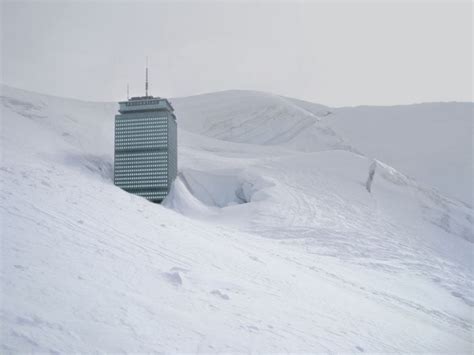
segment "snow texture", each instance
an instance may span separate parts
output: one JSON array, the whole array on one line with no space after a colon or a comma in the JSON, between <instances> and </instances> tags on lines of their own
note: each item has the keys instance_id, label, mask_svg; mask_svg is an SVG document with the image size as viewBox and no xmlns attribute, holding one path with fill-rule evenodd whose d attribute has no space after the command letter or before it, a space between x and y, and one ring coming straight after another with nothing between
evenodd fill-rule
<instances>
[{"instance_id":1,"label":"snow texture","mask_svg":"<svg viewBox=\"0 0 474 355\"><path fill-rule=\"evenodd\" d=\"M333 108L260 92L230 91L173 100L179 124L179 175L163 205L153 204L113 186L113 121L118 105L111 103L93 103L47 96L2 86L1 117L1 271L2 299L0 312L2 353L237 352L426 352L472 353L473 345L473 292L472 127L472 103L453 103L382 107Z\"/></svg>"}]
</instances>

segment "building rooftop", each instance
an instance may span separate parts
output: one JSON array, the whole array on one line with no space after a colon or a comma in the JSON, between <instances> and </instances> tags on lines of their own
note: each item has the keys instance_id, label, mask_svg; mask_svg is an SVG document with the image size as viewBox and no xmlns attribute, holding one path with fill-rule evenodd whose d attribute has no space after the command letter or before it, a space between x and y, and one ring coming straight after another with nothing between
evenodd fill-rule
<instances>
[{"instance_id":1,"label":"building rooftop","mask_svg":"<svg viewBox=\"0 0 474 355\"><path fill-rule=\"evenodd\" d=\"M119 112L122 113L133 111L163 110L166 110L172 112L175 110L168 100L164 98L149 96L142 96L140 97L133 97L126 101L119 102L120 106Z\"/></svg>"},{"instance_id":2,"label":"building rooftop","mask_svg":"<svg viewBox=\"0 0 474 355\"><path fill-rule=\"evenodd\" d=\"M146 96L140 96L138 97L132 97L128 100L131 101L141 100L148 99L160 99L160 97Z\"/></svg>"}]
</instances>

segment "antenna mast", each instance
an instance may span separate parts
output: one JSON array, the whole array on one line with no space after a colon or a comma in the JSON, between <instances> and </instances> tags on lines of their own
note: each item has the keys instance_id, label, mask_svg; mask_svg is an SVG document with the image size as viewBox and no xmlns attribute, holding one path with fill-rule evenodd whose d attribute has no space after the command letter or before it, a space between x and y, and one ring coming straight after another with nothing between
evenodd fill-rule
<instances>
[{"instance_id":1,"label":"antenna mast","mask_svg":"<svg viewBox=\"0 0 474 355\"><path fill-rule=\"evenodd\" d=\"M148 55L146 58L146 78L145 87L146 95L144 96L148 96Z\"/></svg>"},{"instance_id":2,"label":"antenna mast","mask_svg":"<svg viewBox=\"0 0 474 355\"><path fill-rule=\"evenodd\" d=\"M127 82L127 100L129 100L129 85Z\"/></svg>"}]
</instances>

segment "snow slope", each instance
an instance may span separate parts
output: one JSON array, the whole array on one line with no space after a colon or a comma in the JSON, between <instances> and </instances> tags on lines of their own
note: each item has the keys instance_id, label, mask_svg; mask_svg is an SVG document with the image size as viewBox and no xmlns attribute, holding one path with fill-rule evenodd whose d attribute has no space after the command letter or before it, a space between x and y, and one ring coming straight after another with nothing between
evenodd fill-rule
<instances>
[{"instance_id":1,"label":"snow slope","mask_svg":"<svg viewBox=\"0 0 474 355\"><path fill-rule=\"evenodd\" d=\"M436 188L443 193L473 205L473 148L472 143L474 136L473 117L474 103L429 103L412 105L381 107L366 106L341 108L330 108L320 105L260 92L238 91L227 91L218 93L177 99L172 100L180 117L181 128L210 137L236 142L283 146L298 150L311 152L335 149L344 149L383 161L423 183Z\"/></svg>"},{"instance_id":2,"label":"snow slope","mask_svg":"<svg viewBox=\"0 0 474 355\"><path fill-rule=\"evenodd\" d=\"M473 212L469 201L450 198L451 193L412 178L424 171L422 164L405 176L403 166L408 168L407 151L396 153L388 144L379 151L400 160L396 170L379 157L370 194L365 186L377 140L365 146L343 109L334 109L268 94L251 92L226 92L173 100L179 121L179 177L163 206L153 204L116 188L112 182L114 104L90 103L36 94L2 86L1 170L2 264L1 272L2 298L0 314L2 353L35 352L303 352L473 352ZM429 118L423 118L425 132L434 135ZM445 139L454 143L449 127L444 130ZM366 123L355 107L354 119ZM448 164L441 160L429 164Z\"/></svg>"},{"instance_id":3,"label":"snow slope","mask_svg":"<svg viewBox=\"0 0 474 355\"><path fill-rule=\"evenodd\" d=\"M331 127L357 147L366 155L382 160L425 184L431 185L444 193L467 203L473 206L473 156L474 152L472 143L474 139L474 103L426 103L423 104L388 107L371 107L341 108L336 111L331 122Z\"/></svg>"}]
</instances>

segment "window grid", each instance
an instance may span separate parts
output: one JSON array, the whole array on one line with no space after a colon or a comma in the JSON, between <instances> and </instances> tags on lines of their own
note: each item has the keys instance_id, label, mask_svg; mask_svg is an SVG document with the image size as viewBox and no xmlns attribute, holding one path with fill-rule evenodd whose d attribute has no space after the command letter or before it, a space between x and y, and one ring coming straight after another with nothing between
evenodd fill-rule
<instances>
[{"instance_id":1,"label":"window grid","mask_svg":"<svg viewBox=\"0 0 474 355\"><path fill-rule=\"evenodd\" d=\"M117 179L123 179L121 180L132 179L140 178L147 179L158 179L167 176L167 172L156 173L154 172L155 173L139 174L129 174L125 173L121 174L116 174L118 175L114 177Z\"/></svg>"},{"instance_id":2,"label":"window grid","mask_svg":"<svg viewBox=\"0 0 474 355\"><path fill-rule=\"evenodd\" d=\"M122 188L127 188L131 189L136 188L152 188L163 187L167 188L169 184L165 183L160 184L158 183L134 183L125 183L123 184L117 184Z\"/></svg>"},{"instance_id":3,"label":"window grid","mask_svg":"<svg viewBox=\"0 0 474 355\"><path fill-rule=\"evenodd\" d=\"M125 138L119 139L115 142L117 143L121 143L138 142L149 142L154 141L166 143L168 140L166 136L163 138L158 138L154 137L146 138L139 137L135 138L136 137L130 138Z\"/></svg>"},{"instance_id":4,"label":"window grid","mask_svg":"<svg viewBox=\"0 0 474 355\"><path fill-rule=\"evenodd\" d=\"M167 165L167 161L158 161L142 162L144 161L136 162L132 162L126 161L128 162L118 162L114 165L119 168L135 168L135 169L143 167L143 168L152 167L162 167L166 168L168 164ZM170 164L170 166L171 166L175 164Z\"/></svg>"},{"instance_id":5,"label":"window grid","mask_svg":"<svg viewBox=\"0 0 474 355\"><path fill-rule=\"evenodd\" d=\"M117 162L144 162L148 163L153 162L166 162L168 158L167 156L158 156L146 157L128 158L130 157L124 158L120 156L117 156L116 159Z\"/></svg>"},{"instance_id":6,"label":"window grid","mask_svg":"<svg viewBox=\"0 0 474 355\"><path fill-rule=\"evenodd\" d=\"M122 163L116 163L115 165L118 170L123 169L139 169L141 172L142 168L144 169L162 169L167 170L168 166L172 166L175 164L169 164L166 162L124 162Z\"/></svg>"},{"instance_id":7,"label":"window grid","mask_svg":"<svg viewBox=\"0 0 474 355\"><path fill-rule=\"evenodd\" d=\"M139 137L146 137L153 136L162 137L166 137L169 135L165 132L143 131L145 132L138 132L140 133L132 132L118 133L116 136L116 138Z\"/></svg>"},{"instance_id":8,"label":"window grid","mask_svg":"<svg viewBox=\"0 0 474 355\"><path fill-rule=\"evenodd\" d=\"M137 119L133 120L121 121L116 122L116 128L129 128L149 126L156 126L160 127L160 126L164 127L168 126L166 118L162 119L153 118L151 119Z\"/></svg>"},{"instance_id":9,"label":"window grid","mask_svg":"<svg viewBox=\"0 0 474 355\"><path fill-rule=\"evenodd\" d=\"M164 151L161 151L157 152L149 152L131 153L118 155L117 158L131 158L129 159L136 158L143 158L156 157L160 158L168 155L168 152Z\"/></svg>"},{"instance_id":10,"label":"window grid","mask_svg":"<svg viewBox=\"0 0 474 355\"><path fill-rule=\"evenodd\" d=\"M176 147L172 146L176 141L176 122L171 112L134 112L131 106L130 110L116 116L115 125L115 153L114 180L115 184L133 193L149 199L161 199L167 196L172 177L176 175ZM145 104L138 102L134 102L132 106ZM159 188L164 191L146 191ZM137 110L144 110L140 106Z\"/></svg>"},{"instance_id":11,"label":"window grid","mask_svg":"<svg viewBox=\"0 0 474 355\"><path fill-rule=\"evenodd\" d=\"M124 144L120 144L116 146L117 150L124 150L128 148L143 149L162 148L166 148L167 145L165 144Z\"/></svg>"},{"instance_id":12,"label":"window grid","mask_svg":"<svg viewBox=\"0 0 474 355\"><path fill-rule=\"evenodd\" d=\"M139 167L131 166L125 166L123 167L118 167L120 168L116 170L116 173L118 173L122 171L124 172L129 171L136 171L138 168L140 173L149 172L154 172L167 171L167 166L158 166L154 167L144 166Z\"/></svg>"}]
</instances>

